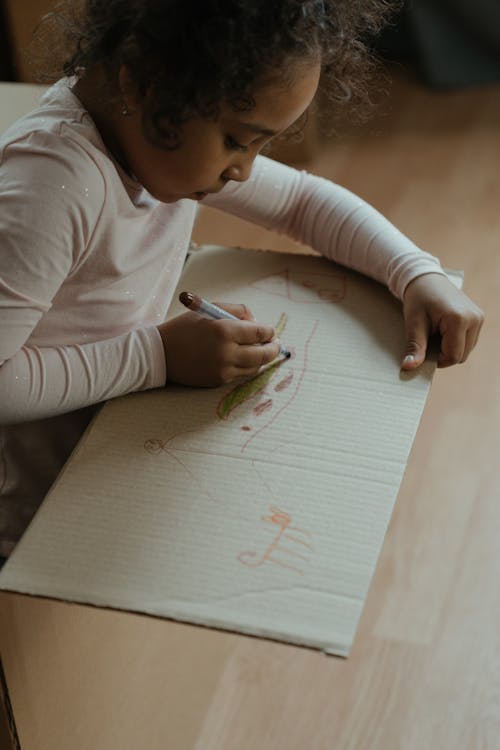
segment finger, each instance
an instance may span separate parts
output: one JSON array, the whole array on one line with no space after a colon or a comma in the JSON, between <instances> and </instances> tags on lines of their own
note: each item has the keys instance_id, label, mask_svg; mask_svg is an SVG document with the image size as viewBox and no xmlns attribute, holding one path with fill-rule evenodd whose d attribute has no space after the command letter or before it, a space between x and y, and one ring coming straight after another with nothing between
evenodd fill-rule
<instances>
[{"instance_id":1,"label":"finger","mask_svg":"<svg viewBox=\"0 0 500 750\"><path fill-rule=\"evenodd\" d=\"M478 333L473 326L466 331L464 350L462 357L460 361L462 363L466 361L470 353L474 347L478 337Z\"/></svg>"},{"instance_id":2,"label":"finger","mask_svg":"<svg viewBox=\"0 0 500 750\"><path fill-rule=\"evenodd\" d=\"M466 337L467 329L460 324L460 317L455 320L447 321L445 330L441 332L441 349L438 358L438 367L443 368L462 362L464 357L464 353L466 348Z\"/></svg>"},{"instance_id":3,"label":"finger","mask_svg":"<svg viewBox=\"0 0 500 750\"><path fill-rule=\"evenodd\" d=\"M462 363L466 361L469 355L476 345L478 340L483 321L478 319L476 322L469 326L466 333L464 350L463 355L461 361Z\"/></svg>"},{"instance_id":4,"label":"finger","mask_svg":"<svg viewBox=\"0 0 500 750\"><path fill-rule=\"evenodd\" d=\"M262 345L244 346L240 347L234 360L234 364L241 369L247 369L255 371L276 359L280 355L281 345L279 340L275 340L266 344Z\"/></svg>"},{"instance_id":5,"label":"finger","mask_svg":"<svg viewBox=\"0 0 500 750\"><path fill-rule=\"evenodd\" d=\"M243 324L238 323L234 323L231 333L232 338L236 343L241 345L264 344L270 342L274 338L275 332L273 327L267 325L252 323L248 321Z\"/></svg>"},{"instance_id":6,"label":"finger","mask_svg":"<svg viewBox=\"0 0 500 750\"><path fill-rule=\"evenodd\" d=\"M466 353L464 356L464 361L477 344L481 330L484 320L484 314L479 310L476 321L473 325L468 333L466 349Z\"/></svg>"},{"instance_id":7,"label":"finger","mask_svg":"<svg viewBox=\"0 0 500 750\"><path fill-rule=\"evenodd\" d=\"M261 351L261 355L257 360L255 355L257 347L252 347L252 357L246 361L251 363L249 366L239 366L233 364L227 368L220 380L221 383L228 383L235 380L246 379L257 376L263 366L269 365L279 358L280 351L271 351L267 348L274 345L274 341L272 345L266 345L263 347L258 347ZM245 360L242 360L243 365L245 364Z\"/></svg>"},{"instance_id":8,"label":"finger","mask_svg":"<svg viewBox=\"0 0 500 750\"><path fill-rule=\"evenodd\" d=\"M255 319L252 313L247 306L243 304L221 303L216 302L212 304L214 304L230 313L240 319L245 320L254 321Z\"/></svg>"},{"instance_id":9,"label":"finger","mask_svg":"<svg viewBox=\"0 0 500 750\"><path fill-rule=\"evenodd\" d=\"M406 346L402 361L401 368L404 370L413 370L420 366L425 359L427 347L429 331L429 321L425 315L419 315L405 320L406 330Z\"/></svg>"},{"instance_id":10,"label":"finger","mask_svg":"<svg viewBox=\"0 0 500 750\"><path fill-rule=\"evenodd\" d=\"M460 361L462 363L466 361L470 353L474 347L474 334L470 331L466 334L465 345L463 355Z\"/></svg>"}]
</instances>

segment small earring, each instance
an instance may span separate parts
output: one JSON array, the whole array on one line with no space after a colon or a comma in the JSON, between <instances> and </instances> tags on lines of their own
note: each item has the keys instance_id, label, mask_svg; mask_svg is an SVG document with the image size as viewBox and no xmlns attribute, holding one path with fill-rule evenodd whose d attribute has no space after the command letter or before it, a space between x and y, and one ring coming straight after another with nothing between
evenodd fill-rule
<instances>
[{"instance_id":1,"label":"small earring","mask_svg":"<svg viewBox=\"0 0 500 750\"><path fill-rule=\"evenodd\" d=\"M128 117L131 113L128 108L126 104L127 103L123 103L121 114L126 117L127 115Z\"/></svg>"}]
</instances>

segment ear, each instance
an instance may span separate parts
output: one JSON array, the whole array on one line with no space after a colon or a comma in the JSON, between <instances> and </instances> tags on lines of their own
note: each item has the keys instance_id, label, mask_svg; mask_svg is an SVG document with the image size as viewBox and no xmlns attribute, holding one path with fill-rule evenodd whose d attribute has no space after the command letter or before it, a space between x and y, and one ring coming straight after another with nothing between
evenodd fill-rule
<instances>
[{"instance_id":1,"label":"ear","mask_svg":"<svg viewBox=\"0 0 500 750\"><path fill-rule=\"evenodd\" d=\"M124 114L134 114L139 104L139 99L135 85L128 66L123 63L118 70L118 84L122 105L122 110Z\"/></svg>"}]
</instances>

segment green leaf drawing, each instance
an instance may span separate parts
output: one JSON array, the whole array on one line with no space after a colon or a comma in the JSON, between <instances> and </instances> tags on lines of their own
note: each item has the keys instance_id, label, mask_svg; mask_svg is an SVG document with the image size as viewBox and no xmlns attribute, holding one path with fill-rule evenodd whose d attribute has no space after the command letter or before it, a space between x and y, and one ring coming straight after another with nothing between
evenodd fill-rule
<instances>
[{"instance_id":1,"label":"green leaf drawing","mask_svg":"<svg viewBox=\"0 0 500 750\"><path fill-rule=\"evenodd\" d=\"M283 362L283 360L277 360L269 365L260 373L251 379L243 383L236 386L223 397L219 403L217 409L217 414L220 419L226 419L229 415L236 407L255 396L265 388L275 373L278 368ZM280 337L286 325L287 317L283 312L275 328L276 337Z\"/></svg>"}]
</instances>

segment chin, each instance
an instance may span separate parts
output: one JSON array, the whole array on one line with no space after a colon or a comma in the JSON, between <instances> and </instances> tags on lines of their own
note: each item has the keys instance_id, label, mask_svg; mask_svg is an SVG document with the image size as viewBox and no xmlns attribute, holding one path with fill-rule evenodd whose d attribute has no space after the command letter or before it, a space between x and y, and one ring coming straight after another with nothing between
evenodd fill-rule
<instances>
[{"instance_id":1,"label":"chin","mask_svg":"<svg viewBox=\"0 0 500 750\"><path fill-rule=\"evenodd\" d=\"M188 196L183 196L163 194L156 193L150 192L150 195L156 200L162 203L168 204L175 203L186 198Z\"/></svg>"}]
</instances>

